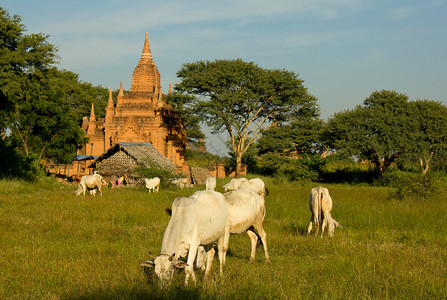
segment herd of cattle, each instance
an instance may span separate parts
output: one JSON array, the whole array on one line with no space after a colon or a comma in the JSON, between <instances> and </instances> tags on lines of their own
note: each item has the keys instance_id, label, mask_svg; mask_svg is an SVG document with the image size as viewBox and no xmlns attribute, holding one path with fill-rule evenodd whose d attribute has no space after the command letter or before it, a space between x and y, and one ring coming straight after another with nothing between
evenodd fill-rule
<instances>
[{"instance_id":1,"label":"herd of cattle","mask_svg":"<svg viewBox=\"0 0 447 300\"><path fill-rule=\"evenodd\" d=\"M210 176L205 183L205 190L198 191L188 197L177 197L172 204L172 208L167 210L171 217L164 233L159 256L155 257L150 254L151 259L140 264L148 275L155 273L162 286L169 285L176 269L183 269L185 273L185 283L196 280L194 268L205 270L204 280L209 276L215 253L214 246L216 242L220 266L220 274L222 274L228 248L230 234L240 234L246 232L251 240L251 250L250 261L254 261L259 238L264 248L266 262L270 264L270 259L267 246L267 235L262 226L266 211L264 199L268 192L263 181L259 179L234 178L228 183L223 186L224 194L216 191L216 178ZM322 238L327 225L329 236L333 236L335 227L343 228L331 215L332 201L328 189L320 186L312 189L308 199L311 216L308 231L310 233L314 224L318 233L321 225L321 234ZM93 175L82 176L78 189L74 192L79 195L88 191L94 196L97 192L102 196L101 187L104 183L101 175L96 172ZM149 192L159 192L160 179L156 177L151 179L143 178ZM172 182L180 187L187 186L185 181L180 180ZM181 259L186 257L186 262Z\"/></svg>"}]
</instances>

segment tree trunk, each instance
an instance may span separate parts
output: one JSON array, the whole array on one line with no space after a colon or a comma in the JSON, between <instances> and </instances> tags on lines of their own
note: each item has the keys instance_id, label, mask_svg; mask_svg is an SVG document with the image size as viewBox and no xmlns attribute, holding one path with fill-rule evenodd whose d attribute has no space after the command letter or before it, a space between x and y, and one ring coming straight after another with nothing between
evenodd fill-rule
<instances>
[{"instance_id":1,"label":"tree trunk","mask_svg":"<svg viewBox=\"0 0 447 300\"><path fill-rule=\"evenodd\" d=\"M242 161L242 153L238 151L236 152L235 153L236 167L235 176L237 179L240 175L240 172L242 164L241 159Z\"/></svg>"}]
</instances>

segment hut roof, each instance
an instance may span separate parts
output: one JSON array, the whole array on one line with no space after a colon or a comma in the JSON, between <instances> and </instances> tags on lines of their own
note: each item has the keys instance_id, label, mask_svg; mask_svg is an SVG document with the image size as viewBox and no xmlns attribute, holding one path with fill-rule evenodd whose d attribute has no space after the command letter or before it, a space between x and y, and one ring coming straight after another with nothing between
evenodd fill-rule
<instances>
[{"instance_id":1,"label":"hut roof","mask_svg":"<svg viewBox=\"0 0 447 300\"><path fill-rule=\"evenodd\" d=\"M96 168L96 164L110 157L116 153L120 151L124 152L135 160L138 164L147 168L158 168L167 170L172 171L176 170L176 166L156 149L152 144L145 142L138 143L136 142L123 142L114 145L99 156L88 166L92 168Z\"/></svg>"}]
</instances>

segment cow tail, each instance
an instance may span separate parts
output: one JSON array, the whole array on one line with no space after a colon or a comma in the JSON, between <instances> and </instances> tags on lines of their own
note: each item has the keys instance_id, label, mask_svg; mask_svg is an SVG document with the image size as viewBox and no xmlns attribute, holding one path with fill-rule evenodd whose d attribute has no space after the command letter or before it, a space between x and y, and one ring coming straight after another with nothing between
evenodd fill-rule
<instances>
[{"instance_id":1,"label":"cow tail","mask_svg":"<svg viewBox=\"0 0 447 300\"><path fill-rule=\"evenodd\" d=\"M323 192L321 192L320 197L318 204L318 222L320 223L322 220L322 204L323 196Z\"/></svg>"}]
</instances>

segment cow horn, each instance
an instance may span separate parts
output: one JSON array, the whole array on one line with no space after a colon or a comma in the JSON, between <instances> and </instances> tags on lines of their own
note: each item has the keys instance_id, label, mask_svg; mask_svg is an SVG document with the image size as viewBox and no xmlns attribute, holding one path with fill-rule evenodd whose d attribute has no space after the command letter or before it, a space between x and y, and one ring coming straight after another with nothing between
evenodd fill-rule
<instances>
[{"instance_id":1,"label":"cow horn","mask_svg":"<svg viewBox=\"0 0 447 300\"><path fill-rule=\"evenodd\" d=\"M149 251L149 255L152 260L155 260L155 256Z\"/></svg>"}]
</instances>

